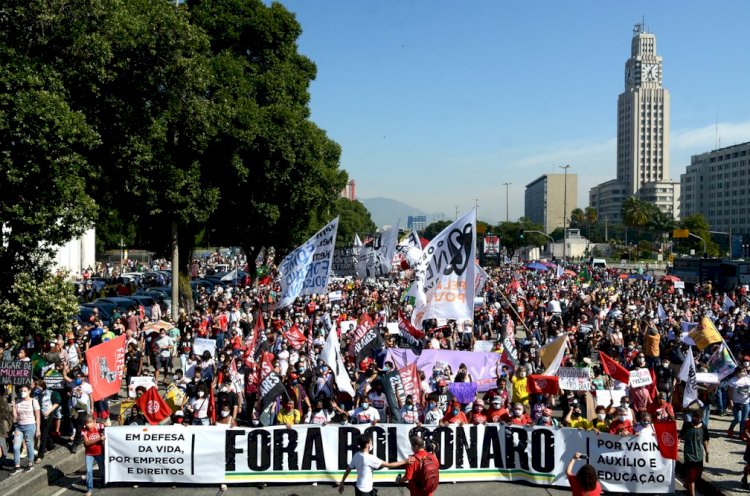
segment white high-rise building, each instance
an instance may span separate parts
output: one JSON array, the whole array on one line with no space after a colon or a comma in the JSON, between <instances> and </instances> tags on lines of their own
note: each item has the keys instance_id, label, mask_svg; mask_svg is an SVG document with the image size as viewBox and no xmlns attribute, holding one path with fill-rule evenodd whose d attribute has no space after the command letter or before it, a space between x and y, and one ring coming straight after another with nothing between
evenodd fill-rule
<instances>
[{"instance_id":1,"label":"white high-rise building","mask_svg":"<svg viewBox=\"0 0 750 496\"><path fill-rule=\"evenodd\" d=\"M655 204L663 211L671 214L676 218L679 214L679 182L672 181L669 176L670 157L669 142L670 99L668 90L663 87L663 70L662 57L657 55L655 35L647 31L643 25L637 24L634 29L631 45L631 55L625 64L624 79L625 91L618 96L617 135L617 177L615 181L608 181L594 187L590 192L590 204L600 212L607 212L606 217L609 221L622 222L621 207L625 198L635 195L644 200Z\"/></svg>"}]
</instances>

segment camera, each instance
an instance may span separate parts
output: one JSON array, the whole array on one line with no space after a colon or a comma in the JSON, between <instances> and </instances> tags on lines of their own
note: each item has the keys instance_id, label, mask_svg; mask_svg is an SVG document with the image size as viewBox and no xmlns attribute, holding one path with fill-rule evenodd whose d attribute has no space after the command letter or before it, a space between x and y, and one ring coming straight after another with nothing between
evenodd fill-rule
<instances>
[{"instance_id":1,"label":"camera","mask_svg":"<svg viewBox=\"0 0 750 496\"><path fill-rule=\"evenodd\" d=\"M582 460L589 460L589 456L587 455L583 455L583 454L578 457Z\"/></svg>"}]
</instances>

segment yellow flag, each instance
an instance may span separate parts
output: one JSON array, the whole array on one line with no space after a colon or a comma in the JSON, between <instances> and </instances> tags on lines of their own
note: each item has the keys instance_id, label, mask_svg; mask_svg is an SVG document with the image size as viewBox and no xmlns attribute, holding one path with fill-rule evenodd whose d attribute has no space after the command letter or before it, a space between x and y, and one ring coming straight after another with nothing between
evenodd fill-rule
<instances>
[{"instance_id":1,"label":"yellow flag","mask_svg":"<svg viewBox=\"0 0 750 496\"><path fill-rule=\"evenodd\" d=\"M693 340L701 351L709 345L722 342L722 337L709 318L704 316L701 321L699 326L693 331L689 335Z\"/></svg>"},{"instance_id":2,"label":"yellow flag","mask_svg":"<svg viewBox=\"0 0 750 496\"><path fill-rule=\"evenodd\" d=\"M542 363L547 370L553 362L560 353L566 342L566 336L563 335L546 344L539 349L539 355Z\"/></svg>"}]
</instances>

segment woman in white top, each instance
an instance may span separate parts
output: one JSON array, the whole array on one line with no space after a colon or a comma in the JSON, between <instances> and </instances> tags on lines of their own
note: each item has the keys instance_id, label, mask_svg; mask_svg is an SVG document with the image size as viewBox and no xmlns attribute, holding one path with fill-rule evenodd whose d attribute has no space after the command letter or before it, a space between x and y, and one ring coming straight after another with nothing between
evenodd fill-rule
<instances>
[{"instance_id":1,"label":"woman in white top","mask_svg":"<svg viewBox=\"0 0 750 496\"><path fill-rule=\"evenodd\" d=\"M200 384L197 389L196 396L190 399L187 406L187 410L192 413L193 425L209 425L210 421L208 417L208 410L209 400L205 384Z\"/></svg>"},{"instance_id":2,"label":"woman in white top","mask_svg":"<svg viewBox=\"0 0 750 496\"><path fill-rule=\"evenodd\" d=\"M13 418L16 425L14 432L13 443L15 469L10 475L19 474L22 470L20 466L21 450L24 440L26 443L29 464L27 470L28 472L34 469L34 439L41 436L40 419L40 406L38 401L31 396L29 386L24 385L19 388L20 399L13 406Z\"/></svg>"}]
</instances>

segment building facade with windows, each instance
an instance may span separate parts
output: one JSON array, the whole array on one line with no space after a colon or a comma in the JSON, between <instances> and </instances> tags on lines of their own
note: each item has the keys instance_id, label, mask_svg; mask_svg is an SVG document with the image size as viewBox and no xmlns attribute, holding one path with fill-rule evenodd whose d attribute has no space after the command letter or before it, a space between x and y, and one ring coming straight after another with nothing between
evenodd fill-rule
<instances>
[{"instance_id":1,"label":"building facade with windows","mask_svg":"<svg viewBox=\"0 0 750 496\"><path fill-rule=\"evenodd\" d=\"M427 216L423 215L419 215L415 216L407 216L407 229L421 231L425 229L427 225Z\"/></svg>"},{"instance_id":2,"label":"building facade with windows","mask_svg":"<svg viewBox=\"0 0 750 496\"><path fill-rule=\"evenodd\" d=\"M681 176L682 199L681 212L682 217L701 213L706 219L713 230L745 234L750 234L750 141L697 155L691 156L691 162Z\"/></svg>"},{"instance_id":3,"label":"building facade with windows","mask_svg":"<svg viewBox=\"0 0 750 496\"><path fill-rule=\"evenodd\" d=\"M567 206L565 205L566 195L566 181L565 174L545 174L525 186L525 201L524 216L533 222L544 226L544 232L549 233L564 225L564 211L569 216L571 211L577 208L578 184L578 178L576 174L567 173Z\"/></svg>"},{"instance_id":4,"label":"building facade with windows","mask_svg":"<svg viewBox=\"0 0 750 496\"><path fill-rule=\"evenodd\" d=\"M625 62L624 81L625 91L618 96L617 125L617 173L615 181L619 186L610 181L595 186L590 192L591 205L598 210L600 218L604 218L598 204L605 210L610 221L622 222L621 206L624 199L630 196L636 196L653 204L677 218L679 214L679 183L671 180L669 175L670 163L669 141L670 97L668 90L663 87L663 66L662 57L657 55L655 35L647 31L643 25L636 24L631 42L631 57Z\"/></svg>"}]
</instances>

